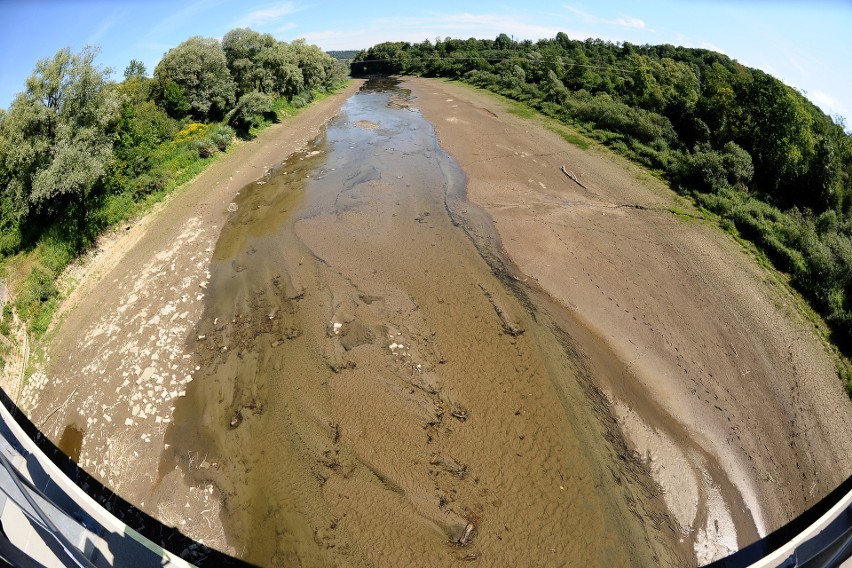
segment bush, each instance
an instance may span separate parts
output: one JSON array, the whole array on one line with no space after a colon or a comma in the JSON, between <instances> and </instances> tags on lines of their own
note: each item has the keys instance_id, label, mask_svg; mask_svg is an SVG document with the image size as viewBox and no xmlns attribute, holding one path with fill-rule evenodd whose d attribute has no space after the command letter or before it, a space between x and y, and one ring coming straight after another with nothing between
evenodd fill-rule
<instances>
[{"instance_id":1,"label":"bush","mask_svg":"<svg viewBox=\"0 0 852 568\"><path fill-rule=\"evenodd\" d=\"M216 146L219 151L225 151L232 141L233 141L235 133L233 129L226 125L216 124L210 130L208 137L212 143Z\"/></svg>"},{"instance_id":2,"label":"bush","mask_svg":"<svg viewBox=\"0 0 852 568\"><path fill-rule=\"evenodd\" d=\"M184 161L180 159L180 147L191 149L194 155L203 158L208 158L219 151L224 151L233 139L234 130L227 125L217 124L208 125L197 123L191 123L183 128L176 137L179 146L171 150L168 162L172 163ZM168 170L174 170L171 166Z\"/></svg>"},{"instance_id":3,"label":"bush","mask_svg":"<svg viewBox=\"0 0 852 568\"><path fill-rule=\"evenodd\" d=\"M307 95L303 94L299 94L292 98L291 103L294 108L302 108L306 106L310 103L311 98Z\"/></svg>"},{"instance_id":4,"label":"bush","mask_svg":"<svg viewBox=\"0 0 852 568\"><path fill-rule=\"evenodd\" d=\"M197 139L203 137L208 129L208 125L201 123L189 123L178 132L175 138L178 141L183 141L191 139Z\"/></svg>"},{"instance_id":5,"label":"bush","mask_svg":"<svg viewBox=\"0 0 852 568\"><path fill-rule=\"evenodd\" d=\"M233 110L231 110L227 117L227 122L235 129L243 134L247 134L252 127L258 126L265 120L275 120L274 110L274 100L271 96L255 91L244 94L240 98Z\"/></svg>"},{"instance_id":6,"label":"bush","mask_svg":"<svg viewBox=\"0 0 852 568\"><path fill-rule=\"evenodd\" d=\"M2 319L0 319L0 334L7 337L7 338L11 338L11 324L13 320L13 316L12 307L11 303L6 303L3 308L2 315Z\"/></svg>"},{"instance_id":7,"label":"bush","mask_svg":"<svg viewBox=\"0 0 852 568\"><path fill-rule=\"evenodd\" d=\"M41 312L45 304L58 295L58 291L54 282L56 275L51 272L38 267L34 267L30 274L19 290L15 300L15 308L22 318L26 320L31 320L37 317Z\"/></svg>"},{"instance_id":8,"label":"bush","mask_svg":"<svg viewBox=\"0 0 852 568\"><path fill-rule=\"evenodd\" d=\"M720 150L713 150L707 145L698 146L692 154L684 154L678 163L674 165L674 177L677 183L683 188L692 189L704 192L717 192L724 188L746 189L754 173L751 155L733 142L729 142Z\"/></svg>"}]
</instances>

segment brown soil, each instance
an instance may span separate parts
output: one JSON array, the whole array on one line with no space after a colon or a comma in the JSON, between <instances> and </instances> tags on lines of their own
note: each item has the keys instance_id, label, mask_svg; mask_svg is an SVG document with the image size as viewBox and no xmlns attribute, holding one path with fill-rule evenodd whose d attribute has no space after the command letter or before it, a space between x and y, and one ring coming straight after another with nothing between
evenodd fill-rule
<instances>
[{"instance_id":1,"label":"brown soil","mask_svg":"<svg viewBox=\"0 0 852 568\"><path fill-rule=\"evenodd\" d=\"M404 114L413 105L434 125L442 147L457 160L467 177L467 203L450 194L445 201L405 194L406 179L364 177L345 195L319 193L312 201L294 194L237 193L313 138L357 84L229 153L152 215L131 227L89 264L50 346L47 376L38 375L21 401L35 423L56 442L68 431L81 466L143 509L218 548L266 563L298 559L306 565L442 565L476 559L488 565L685 565L693 555L708 561L775 528L824 495L852 472L852 408L835 375L833 361L784 285L716 227L669 211L691 209L664 187L603 149L579 150L536 121L517 119L495 98L460 85L412 78L413 102L398 96L389 105ZM265 240L264 226L250 226L262 207L293 236L284 247ZM380 134L387 125L355 120L361 133ZM321 149L299 155L306 169ZM197 428L187 430L188 417L199 417ZM647 472L666 490L660 497ZM183 426L165 434L174 419Z\"/></svg>"}]
</instances>

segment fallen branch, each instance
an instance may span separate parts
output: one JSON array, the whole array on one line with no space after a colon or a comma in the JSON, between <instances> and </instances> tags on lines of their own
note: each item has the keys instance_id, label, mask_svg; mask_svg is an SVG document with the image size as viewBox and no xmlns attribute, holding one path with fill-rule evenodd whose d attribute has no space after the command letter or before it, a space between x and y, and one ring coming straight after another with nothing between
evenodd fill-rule
<instances>
[{"instance_id":1,"label":"fallen branch","mask_svg":"<svg viewBox=\"0 0 852 568\"><path fill-rule=\"evenodd\" d=\"M42 422L42 428L46 425L49 419L59 410L65 406L76 393L79 387L75 387L69 396L66 398L64 402L52 410L45 418Z\"/></svg>"},{"instance_id":2,"label":"fallen branch","mask_svg":"<svg viewBox=\"0 0 852 568\"><path fill-rule=\"evenodd\" d=\"M579 181L577 177L573 172L569 172L564 164L561 167L561 171L570 179L576 183L584 189L588 189L584 184Z\"/></svg>"}]
</instances>

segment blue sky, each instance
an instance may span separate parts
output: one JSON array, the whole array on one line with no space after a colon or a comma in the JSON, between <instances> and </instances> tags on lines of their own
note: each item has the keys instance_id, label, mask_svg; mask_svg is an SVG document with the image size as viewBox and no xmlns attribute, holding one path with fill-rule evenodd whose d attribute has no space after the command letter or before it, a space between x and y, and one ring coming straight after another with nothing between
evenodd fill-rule
<instances>
[{"instance_id":1,"label":"blue sky","mask_svg":"<svg viewBox=\"0 0 852 568\"><path fill-rule=\"evenodd\" d=\"M433 0L429 2L379 1L330 1L198 0L191 2L128 0L0 0L0 108L7 108L40 58L50 57L66 45L76 51L88 44L102 47L97 63L114 68L117 78L132 58L144 61L150 74L164 53L192 35L221 38L229 29L246 26L287 41L302 37L326 50L364 48L382 41L420 41L437 37L492 38L503 32L522 40L553 37L561 30L574 39L597 38L641 44L665 43L718 50L749 66L760 68L805 92L810 99L831 115L840 114L852 123L852 68L849 36L852 31L852 0L731 0L699 1L644 0L640 2L575 0L504 3L497 1Z\"/></svg>"}]
</instances>

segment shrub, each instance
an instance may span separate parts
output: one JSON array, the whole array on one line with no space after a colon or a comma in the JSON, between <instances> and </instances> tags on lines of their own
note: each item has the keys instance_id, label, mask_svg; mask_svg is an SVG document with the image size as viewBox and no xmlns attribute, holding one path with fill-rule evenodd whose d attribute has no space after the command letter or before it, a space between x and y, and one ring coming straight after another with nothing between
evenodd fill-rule
<instances>
[{"instance_id":1,"label":"shrub","mask_svg":"<svg viewBox=\"0 0 852 568\"><path fill-rule=\"evenodd\" d=\"M177 141L184 141L190 139L194 139L203 137L208 129L208 125L200 123L189 123L180 130L175 137Z\"/></svg>"},{"instance_id":2,"label":"shrub","mask_svg":"<svg viewBox=\"0 0 852 568\"><path fill-rule=\"evenodd\" d=\"M208 137L217 148L220 151L225 151L234 139L235 132L232 128L226 125L216 124L210 130Z\"/></svg>"},{"instance_id":3,"label":"shrub","mask_svg":"<svg viewBox=\"0 0 852 568\"><path fill-rule=\"evenodd\" d=\"M252 91L241 96L235 107L230 112L227 117L228 124L241 133L247 134L250 128L255 127L260 125L264 119L274 120L274 99L270 96L256 91Z\"/></svg>"}]
</instances>

